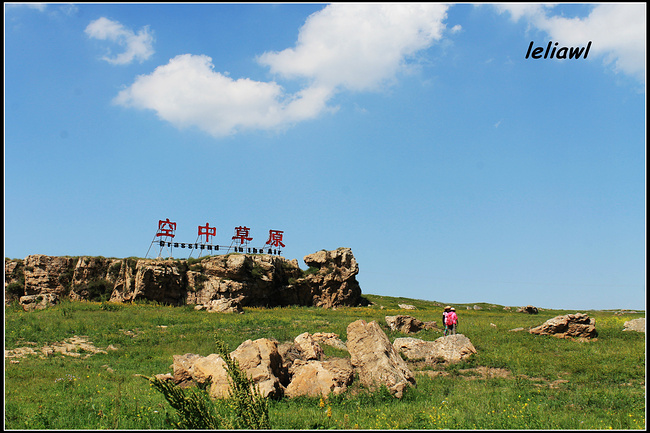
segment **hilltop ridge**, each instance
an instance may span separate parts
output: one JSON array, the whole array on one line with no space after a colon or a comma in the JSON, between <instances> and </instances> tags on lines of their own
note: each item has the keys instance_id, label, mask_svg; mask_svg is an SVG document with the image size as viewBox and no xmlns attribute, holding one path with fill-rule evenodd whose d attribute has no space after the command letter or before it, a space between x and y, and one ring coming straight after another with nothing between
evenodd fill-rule
<instances>
[{"instance_id":1,"label":"hilltop ridge","mask_svg":"<svg viewBox=\"0 0 650 433\"><path fill-rule=\"evenodd\" d=\"M62 299L127 302L144 299L174 305L194 304L207 307L225 299L230 306L273 306L296 305L329 308L340 306L356 306L364 303L356 276L359 268L350 248L339 248L332 251L322 250L303 258L309 268L305 271L301 270L296 259L288 260L283 257L260 254L234 254L207 256L197 259L151 259L88 257L61 257L41 255L31 255L22 260L5 260L5 304L18 300L25 309L44 308Z\"/></svg>"}]
</instances>

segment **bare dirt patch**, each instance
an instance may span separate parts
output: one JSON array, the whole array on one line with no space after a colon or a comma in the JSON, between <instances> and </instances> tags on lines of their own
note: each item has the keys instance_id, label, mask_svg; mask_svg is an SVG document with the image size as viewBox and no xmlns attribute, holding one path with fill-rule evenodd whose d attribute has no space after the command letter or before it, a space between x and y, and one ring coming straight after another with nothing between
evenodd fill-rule
<instances>
[{"instance_id":1,"label":"bare dirt patch","mask_svg":"<svg viewBox=\"0 0 650 433\"><path fill-rule=\"evenodd\" d=\"M494 368L479 366L480 367L465 369L459 369L458 374L463 378L468 380L477 379L510 378L511 374L510 371L502 368ZM416 371L415 374L422 375L426 375L430 377L447 376L451 374L446 371L425 370L423 371Z\"/></svg>"},{"instance_id":2,"label":"bare dirt patch","mask_svg":"<svg viewBox=\"0 0 650 433\"><path fill-rule=\"evenodd\" d=\"M87 358L95 354L100 353L106 354L108 350L118 350L114 346L110 345L105 349L98 348L84 336L74 336L61 342L57 342L46 345L40 348L22 347L10 350L5 350L5 359L10 358L12 363L15 363L16 359L31 355L36 355L42 358L56 354L80 358ZM27 342L27 344L34 346L37 344L31 342Z\"/></svg>"},{"instance_id":3,"label":"bare dirt patch","mask_svg":"<svg viewBox=\"0 0 650 433\"><path fill-rule=\"evenodd\" d=\"M484 380L488 379L501 378L507 379L514 377L509 370L501 368L495 368L481 366L474 368L460 369L453 373L457 378L468 380L480 379ZM551 389L557 389L562 385L570 381L565 378L559 378L552 381L537 377L532 377L521 374L517 376L532 381L534 386L541 387L547 387ZM447 377L452 375L450 372L442 370L419 370L413 372L417 375L426 376L433 378L438 377ZM568 373L563 373L562 376L568 376Z\"/></svg>"}]
</instances>

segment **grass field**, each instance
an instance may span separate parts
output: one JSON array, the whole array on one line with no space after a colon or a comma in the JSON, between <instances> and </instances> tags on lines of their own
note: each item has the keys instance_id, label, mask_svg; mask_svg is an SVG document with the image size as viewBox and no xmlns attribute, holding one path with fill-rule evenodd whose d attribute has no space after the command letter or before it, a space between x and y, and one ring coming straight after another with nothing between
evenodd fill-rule
<instances>
[{"instance_id":1,"label":"grass field","mask_svg":"<svg viewBox=\"0 0 650 433\"><path fill-rule=\"evenodd\" d=\"M416 372L417 386L408 390L400 401L390 396L385 389L369 391L355 382L346 393L324 399L303 397L269 402L270 425L275 429L602 429L645 429L645 333L623 332L623 323L634 318L645 317L645 313L617 315L612 311L581 311L596 319L598 341L580 342L508 330L536 326L557 315L578 312L553 310L530 315L480 303L482 310L466 310L464 305L455 305L459 314L459 332L470 338L478 353L464 363ZM192 306L172 307L149 303L117 304L67 301L48 309L26 313L17 304L5 308L5 350L27 347L38 348L81 335L106 353L83 352L78 358L54 353L47 356L30 355L19 358L5 358L5 429L168 429L175 414L162 395L153 389L146 380L136 376L170 372L173 354L196 353L205 356L215 352L215 334L233 350L246 339L273 338L283 343L304 332L335 332L345 341L347 324L359 319L378 321L391 340L406 335L386 329L385 315L408 314L424 321L440 321L442 309L438 302L365 295L374 306L330 310L302 307L266 309L245 308L245 315L214 314L193 310ZM432 341L442 334L429 329L413 336ZM346 357L348 353L325 346L327 356ZM399 310L400 302L415 305L417 310ZM493 376L482 376L483 371L499 372Z\"/></svg>"}]
</instances>

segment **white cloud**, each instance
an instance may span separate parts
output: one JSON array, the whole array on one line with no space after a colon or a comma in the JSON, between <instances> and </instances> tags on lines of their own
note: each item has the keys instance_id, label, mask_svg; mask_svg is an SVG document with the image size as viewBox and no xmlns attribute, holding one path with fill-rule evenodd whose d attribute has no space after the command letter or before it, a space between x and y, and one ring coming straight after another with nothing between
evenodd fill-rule
<instances>
[{"instance_id":1,"label":"white cloud","mask_svg":"<svg viewBox=\"0 0 650 433\"><path fill-rule=\"evenodd\" d=\"M260 82L244 78L235 80L215 71L210 57L202 55L181 54L148 75L139 76L132 85L120 92L115 99L116 104L155 111L159 117L180 128L195 126L215 136L229 135L246 129L269 129L282 128L297 122L315 118L324 112L335 110L327 104L336 93L345 90L363 91L375 90L392 81L407 64L409 57L430 46L442 37L447 6L436 4L336 4L327 6L307 19L300 31L296 46L279 52L267 52L258 57L258 61L281 79L299 79L305 87L294 94L289 94L277 82ZM118 31L106 24L97 28L108 34Z\"/></svg>"},{"instance_id":2,"label":"white cloud","mask_svg":"<svg viewBox=\"0 0 650 433\"><path fill-rule=\"evenodd\" d=\"M36 9L42 12L43 10L44 12L48 4L44 3L29 3L25 5L30 8Z\"/></svg>"},{"instance_id":3,"label":"white cloud","mask_svg":"<svg viewBox=\"0 0 650 433\"><path fill-rule=\"evenodd\" d=\"M272 72L288 78L303 77L319 85L334 88L340 87L352 90L367 90L372 89L395 77L407 57L431 45L433 41L441 38L445 26L442 22L446 17L447 6L436 4L337 4L331 5L309 17L300 31L296 46L279 52L265 53L259 57L260 63L269 66Z\"/></svg>"},{"instance_id":4,"label":"white cloud","mask_svg":"<svg viewBox=\"0 0 650 433\"><path fill-rule=\"evenodd\" d=\"M329 93L321 91L317 88L307 88L293 97L286 97L282 87L273 82L265 83L244 78L235 80L215 71L210 57L202 55L183 54L171 59L169 63L159 67L151 74L139 76L132 85L121 91L115 99L115 103L140 109L150 109L155 111L160 118L169 122L178 128L197 127L215 136L224 136L246 128L261 129L275 128L282 125L312 117L321 112L326 104Z\"/></svg>"},{"instance_id":5,"label":"white cloud","mask_svg":"<svg viewBox=\"0 0 650 433\"><path fill-rule=\"evenodd\" d=\"M104 56L102 59L112 64L121 65L130 63L135 60L142 62L150 57L154 53L153 46L154 38L147 25L136 34L131 30L126 28L118 22L102 17L88 24L85 32L89 37L101 40L108 40L116 43L125 49L125 51L113 57Z\"/></svg>"},{"instance_id":6,"label":"white cloud","mask_svg":"<svg viewBox=\"0 0 650 433\"><path fill-rule=\"evenodd\" d=\"M552 8L535 5L522 5L510 4L496 6L500 12L508 11L514 21L524 18L534 27L545 32L553 39L567 45L585 45L592 40L590 55L604 57L605 64L612 65L615 71L629 75L642 82L645 82L646 36L646 3L612 3L596 5L586 18L569 18L552 15Z\"/></svg>"}]
</instances>

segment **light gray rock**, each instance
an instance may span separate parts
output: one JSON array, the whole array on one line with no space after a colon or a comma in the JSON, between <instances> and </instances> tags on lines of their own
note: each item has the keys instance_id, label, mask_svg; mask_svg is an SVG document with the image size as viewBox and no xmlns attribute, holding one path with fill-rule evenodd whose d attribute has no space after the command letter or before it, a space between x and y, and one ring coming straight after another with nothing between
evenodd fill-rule
<instances>
[{"instance_id":1,"label":"light gray rock","mask_svg":"<svg viewBox=\"0 0 650 433\"><path fill-rule=\"evenodd\" d=\"M253 340L247 340L231 353L230 356L238 361L239 365L258 386L262 395L271 397L282 396L284 391L280 378L283 374L282 370L283 366L282 358L279 353L277 342L264 338Z\"/></svg>"},{"instance_id":2,"label":"light gray rock","mask_svg":"<svg viewBox=\"0 0 650 433\"><path fill-rule=\"evenodd\" d=\"M424 323L421 321L411 316L405 315L397 315L393 316L385 316L386 323L392 331L399 331L405 333L416 333L424 329Z\"/></svg>"},{"instance_id":3,"label":"light gray rock","mask_svg":"<svg viewBox=\"0 0 650 433\"><path fill-rule=\"evenodd\" d=\"M368 323L363 320L358 320L348 325L347 330L347 347L351 356L351 363L358 373L360 381L364 386L373 387L385 385L394 397L401 398L405 389L409 386L415 385L415 379L413 374L394 348L376 321Z\"/></svg>"},{"instance_id":4,"label":"light gray rock","mask_svg":"<svg viewBox=\"0 0 650 433\"><path fill-rule=\"evenodd\" d=\"M313 337L312 335L307 332L304 333L294 338L294 344L297 349L301 355L301 359L306 360L321 360L324 354L323 350L317 341Z\"/></svg>"},{"instance_id":5,"label":"light gray rock","mask_svg":"<svg viewBox=\"0 0 650 433\"><path fill-rule=\"evenodd\" d=\"M424 360L427 364L432 365L440 362L457 363L478 352L468 338L462 334L455 334L441 337L433 341L425 341L414 338L398 338L392 343L395 350L403 354L410 360Z\"/></svg>"},{"instance_id":6,"label":"light gray rock","mask_svg":"<svg viewBox=\"0 0 650 433\"><path fill-rule=\"evenodd\" d=\"M595 338L598 334L595 327L595 320L590 318L587 314L580 313L557 316L548 320L541 325L537 327L530 329L530 334L545 335L551 335L560 338Z\"/></svg>"},{"instance_id":7,"label":"light gray rock","mask_svg":"<svg viewBox=\"0 0 650 433\"><path fill-rule=\"evenodd\" d=\"M327 396L331 393L336 395L346 390L348 385L352 383L354 376L354 372L351 364L348 359L337 358L332 360L324 361L309 360L311 361L298 360L293 363L290 373L292 378L290 384L286 387L285 395L290 398L303 395L310 396Z\"/></svg>"},{"instance_id":8,"label":"light gray rock","mask_svg":"<svg viewBox=\"0 0 650 433\"><path fill-rule=\"evenodd\" d=\"M633 331L646 333L645 318L638 318L640 319L635 319L628 321L625 322L624 325L625 328L624 331Z\"/></svg>"}]
</instances>

